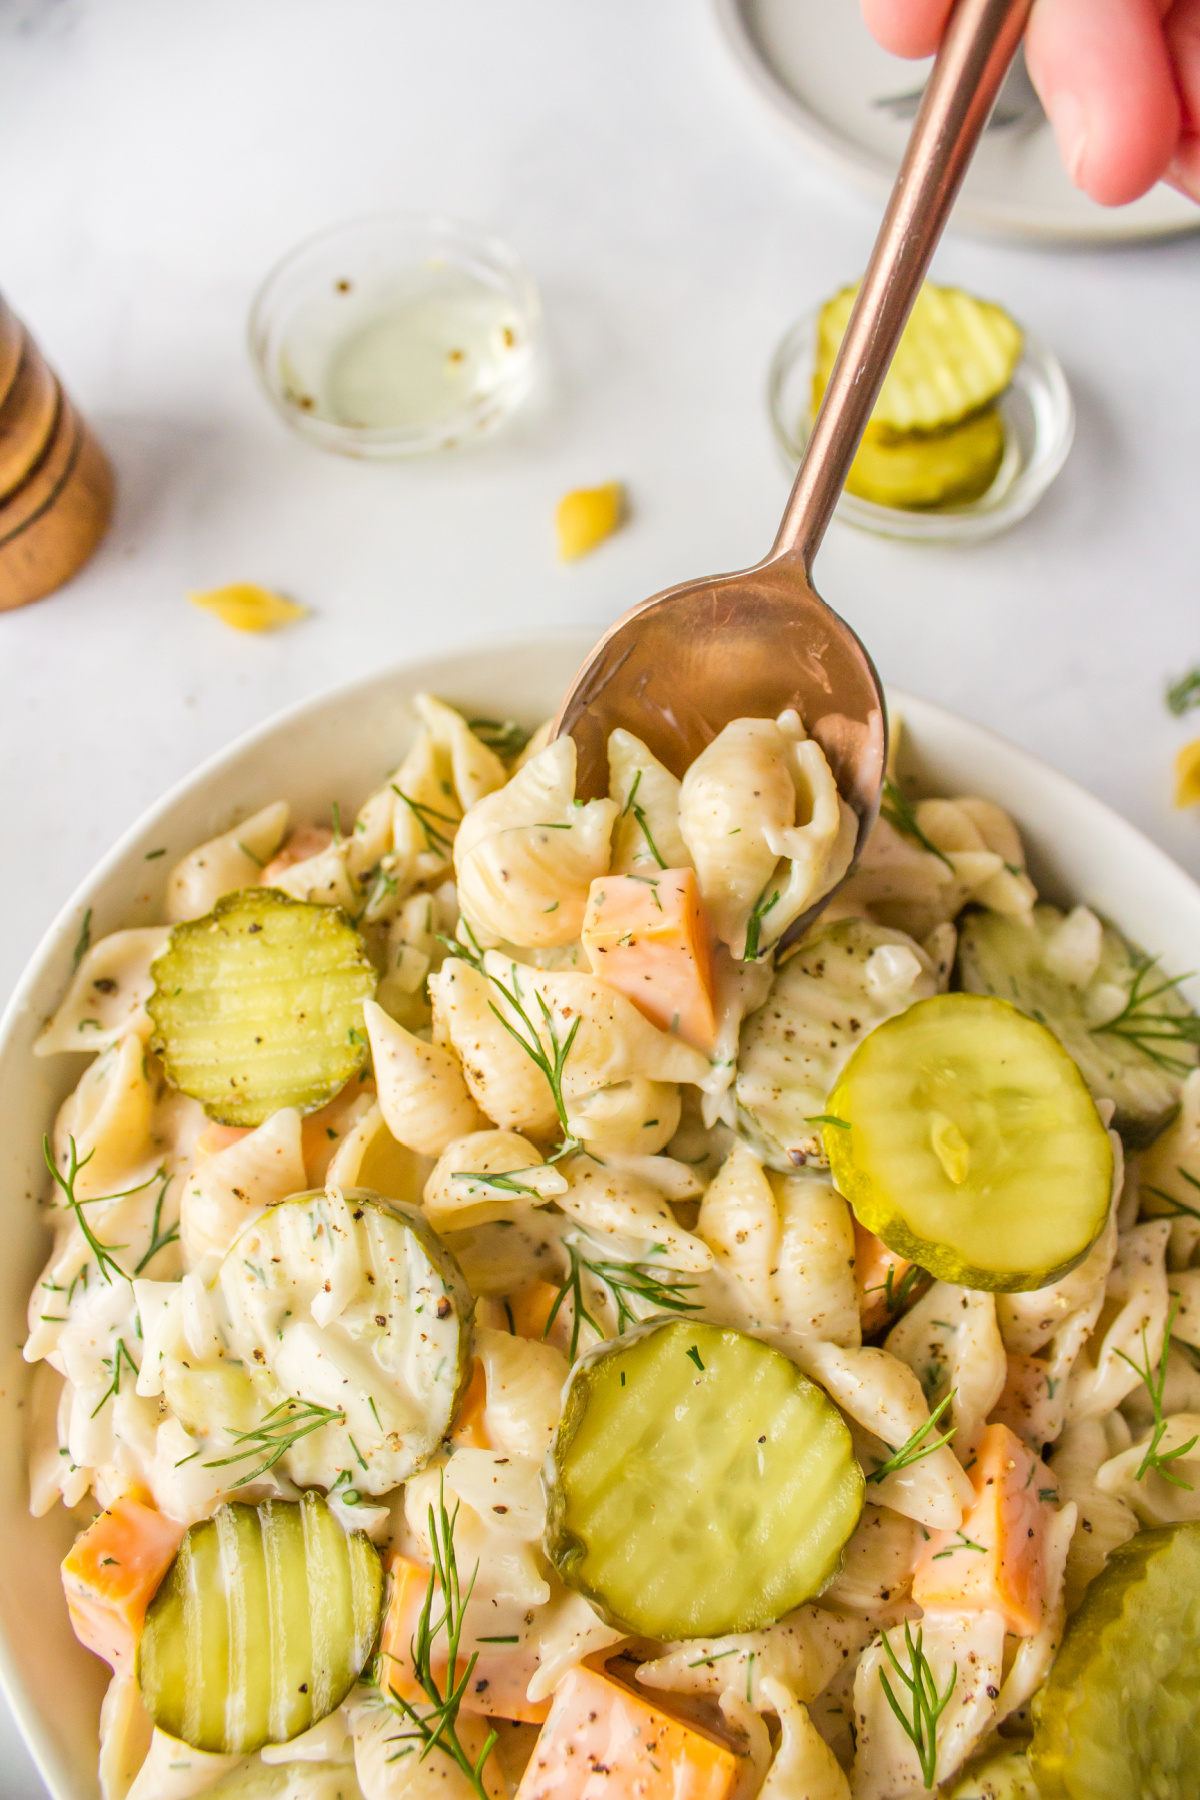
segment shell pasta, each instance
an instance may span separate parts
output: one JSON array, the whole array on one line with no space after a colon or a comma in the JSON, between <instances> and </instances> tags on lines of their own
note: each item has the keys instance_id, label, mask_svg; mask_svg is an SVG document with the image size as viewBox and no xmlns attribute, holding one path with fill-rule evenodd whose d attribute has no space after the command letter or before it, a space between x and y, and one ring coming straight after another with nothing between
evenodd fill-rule
<instances>
[{"instance_id":1,"label":"shell pasta","mask_svg":"<svg viewBox=\"0 0 1200 1800\"><path fill-rule=\"evenodd\" d=\"M611 735L608 795L578 800L572 740L486 741L450 704L420 696L415 741L349 826L272 803L189 851L167 877L160 923L118 930L87 949L35 1051L91 1055L46 1133L48 1257L29 1302L31 1508L67 1508L77 1529L62 1580L76 1636L113 1671L99 1731L104 1800L676 1800L878 1800L1025 1793L1066 1755L1049 1698L1068 1657L1079 1703L1102 1709L1118 1629L1142 1629L1200 1517L1200 1026L1168 974L1086 907L1043 906L1027 871L1018 823L982 796L920 797L889 777L881 816L851 873L858 821L799 715L733 720L686 769L670 771L627 729ZM1137 1749L1106 1753L1136 1792Z\"/></svg>"}]
</instances>

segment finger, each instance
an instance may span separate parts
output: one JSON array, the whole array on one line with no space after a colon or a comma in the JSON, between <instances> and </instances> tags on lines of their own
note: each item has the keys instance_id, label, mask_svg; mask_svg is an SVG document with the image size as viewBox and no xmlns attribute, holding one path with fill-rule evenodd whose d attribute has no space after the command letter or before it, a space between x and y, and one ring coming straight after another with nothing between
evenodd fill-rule
<instances>
[{"instance_id":1,"label":"finger","mask_svg":"<svg viewBox=\"0 0 1200 1800\"><path fill-rule=\"evenodd\" d=\"M1200 0L1176 0L1165 22L1165 34L1182 103L1183 126L1177 149L1167 170L1166 179L1191 198L1200 202Z\"/></svg>"},{"instance_id":2,"label":"finger","mask_svg":"<svg viewBox=\"0 0 1200 1800\"><path fill-rule=\"evenodd\" d=\"M1055 131L1063 161L1074 183L1103 205L1120 205L1139 197L1165 172L1176 150L1181 128L1180 105L1155 0L1036 0L1026 39L1029 71Z\"/></svg>"},{"instance_id":3,"label":"finger","mask_svg":"<svg viewBox=\"0 0 1200 1800\"><path fill-rule=\"evenodd\" d=\"M861 0L862 12L869 29L883 47L899 57L914 58L930 55L937 49L953 0Z\"/></svg>"}]
</instances>

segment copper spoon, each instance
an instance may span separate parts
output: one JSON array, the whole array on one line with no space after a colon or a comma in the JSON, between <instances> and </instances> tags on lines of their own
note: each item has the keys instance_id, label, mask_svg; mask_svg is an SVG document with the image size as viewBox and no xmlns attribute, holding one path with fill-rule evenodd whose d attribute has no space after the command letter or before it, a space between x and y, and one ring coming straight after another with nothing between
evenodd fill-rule
<instances>
[{"instance_id":1,"label":"copper spoon","mask_svg":"<svg viewBox=\"0 0 1200 1800\"><path fill-rule=\"evenodd\" d=\"M635 732L667 767L679 775L728 722L742 716L774 716L794 706L825 752L843 796L860 816L856 861L878 812L887 748L886 704L878 675L857 634L817 595L811 569L899 339L981 133L1022 36L1032 0L958 0L946 29L861 289L795 481L776 541L766 559L746 571L694 581L666 590L627 612L602 638L575 678L555 720L553 736L571 733L578 751L578 792L588 798L608 792L607 740L617 725ZM821 909L817 906L789 929L791 938Z\"/></svg>"}]
</instances>

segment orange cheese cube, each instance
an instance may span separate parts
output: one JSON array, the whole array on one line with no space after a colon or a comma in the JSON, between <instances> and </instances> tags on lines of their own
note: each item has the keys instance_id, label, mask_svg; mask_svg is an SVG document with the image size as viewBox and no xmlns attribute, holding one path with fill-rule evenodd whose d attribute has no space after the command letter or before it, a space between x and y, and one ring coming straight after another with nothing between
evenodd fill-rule
<instances>
[{"instance_id":1,"label":"orange cheese cube","mask_svg":"<svg viewBox=\"0 0 1200 1800\"><path fill-rule=\"evenodd\" d=\"M862 1332L865 1339L894 1322L899 1311L898 1301L902 1298L914 1298L915 1277L904 1290L902 1284L915 1265L892 1251L876 1236L854 1219L855 1257L854 1268Z\"/></svg>"},{"instance_id":2,"label":"orange cheese cube","mask_svg":"<svg viewBox=\"0 0 1200 1800\"><path fill-rule=\"evenodd\" d=\"M197 1165L221 1152L250 1134L250 1128L241 1128L209 1123L203 1129L197 1137L194 1148L194 1157Z\"/></svg>"},{"instance_id":3,"label":"orange cheese cube","mask_svg":"<svg viewBox=\"0 0 1200 1800\"><path fill-rule=\"evenodd\" d=\"M499 1717L531 1723L543 1723L550 1710L550 1702L529 1702L525 1692L537 1666L536 1653L522 1645L512 1647L472 1642L464 1632L454 1680L461 1680L473 1653L478 1656L460 1708L463 1713ZM415 1678L412 1647L431 1578L431 1569L395 1552L388 1565L388 1598L380 1640L380 1687L409 1702L426 1703L428 1699ZM439 1633L433 1646L432 1673L444 1695L449 1687L448 1658L444 1633ZM435 1596L433 1618L435 1624L441 1608Z\"/></svg>"},{"instance_id":4,"label":"orange cheese cube","mask_svg":"<svg viewBox=\"0 0 1200 1800\"><path fill-rule=\"evenodd\" d=\"M186 1527L130 1496L120 1497L81 1534L62 1563L62 1578L72 1626L79 1641L118 1672L133 1675L136 1650L148 1605L174 1559Z\"/></svg>"},{"instance_id":5,"label":"orange cheese cube","mask_svg":"<svg viewBox=\"0 0 1200 1800\"><path fill-rule=\"evenodd\" d=\"M606 876L592 882L581 938L593 972L635 1004L652 1023L704 1052L712 1050L716 1037L714 953L713 936L693 869L665 870L653 877Z\"/></svg>"},{"instance_id":6,"label":"orange cheese cube","mask_svg":"<svg viewBox=\"0 0 1200 1800\"><path fill-rule=\"evenodd\" d=\"M549 1715L517 1791L516 1800L647 1800L727 1800L738 1780L741 1764L735 1752L695 1724L681 1722L606 1672L585 1662L570 1669L557 1685Z\"/></svg>"},{"instance_id":7,"label":"orange cheese cube","mask_svg":"<svg viewBox=\"0 0 1200 1800\"><path fill-rule=\"evenodd\" d=\"M474 1358L472 1376L455 1418L450 1435L450 1442L456 1447L491 1449L492 1445L487 1433L484 1418L486 1402L486 1377L483 1362L478 1358Z\"/></svg>"},{"instance_id":8,"label":"orange cheese cube","mask_svg":"<svg viewBox=\"0 0 1200 1800\"><path fill-rule=\"evenodd\" d=\"M552 1309L559 1294L559 1288L536 1277L511 1296L507 1304L514 1335L541 1341Z\"/></svg>"},{"instance_id":9,"label":"orange cheese cube","mask_svg":"<svg viewBox=\"0 0 1200 1800\"><path fill-rule=\"evenodd\" d=\"M1039 1491L1057 1487L1042 1463L1005 1424L993 1423L985 1427L970 1475L976 1495L959 1531L936 1533L924 1547L912 1582L913 1599L924 1608L937 1607L963 1611L992 1610L1005 1615L1008 1631L1019 1637L1033 1637L1041 1627L1045 1596L1044 1539L1050 1512Z\"/></svg>"}]
</instances>

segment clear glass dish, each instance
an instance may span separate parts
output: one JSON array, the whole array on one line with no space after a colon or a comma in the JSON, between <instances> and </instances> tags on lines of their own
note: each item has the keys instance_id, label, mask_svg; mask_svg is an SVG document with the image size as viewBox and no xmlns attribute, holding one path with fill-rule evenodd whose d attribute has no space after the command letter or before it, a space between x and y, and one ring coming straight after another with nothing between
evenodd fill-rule
<instances>
[{"instance_id":1,"label":"clear glass dish","mask_svg":"<svg viewBox=\"0 0 1200 1800\"><path fill-rule=\"evenodd\" d=\"M525 398L534 377L540 345L540 305L536 286L513 250L500 239L447 218L385 213L335 227L300 244L270 272L253 302L248 327L250 353L266 393L288 426L323 448L363 458L397 458L462 447L496 430Z\"/></svg>"},{"instance_id":2,"label":"clear glass dish","mask_svg":"<svg viewBox=\"0 0 1200 1800\"><path fill-rule=\"evenodd\" d=\"M1005 454L990 488L971 503L915 511L884 506L843 491L835 515L853 526L885 536L928 543L966 543L985 539L1008 528L1030 512L1062 468L1074 437L1074 408L1062 368L1052 351L1026 332L1023 353L1010 386L999 404L1005 427ZM810 434L812 383L819 307L794 322L775 352L768 376L768 406L775 438L789 470L794 473Z\"/></svg>"}]
</instances>

